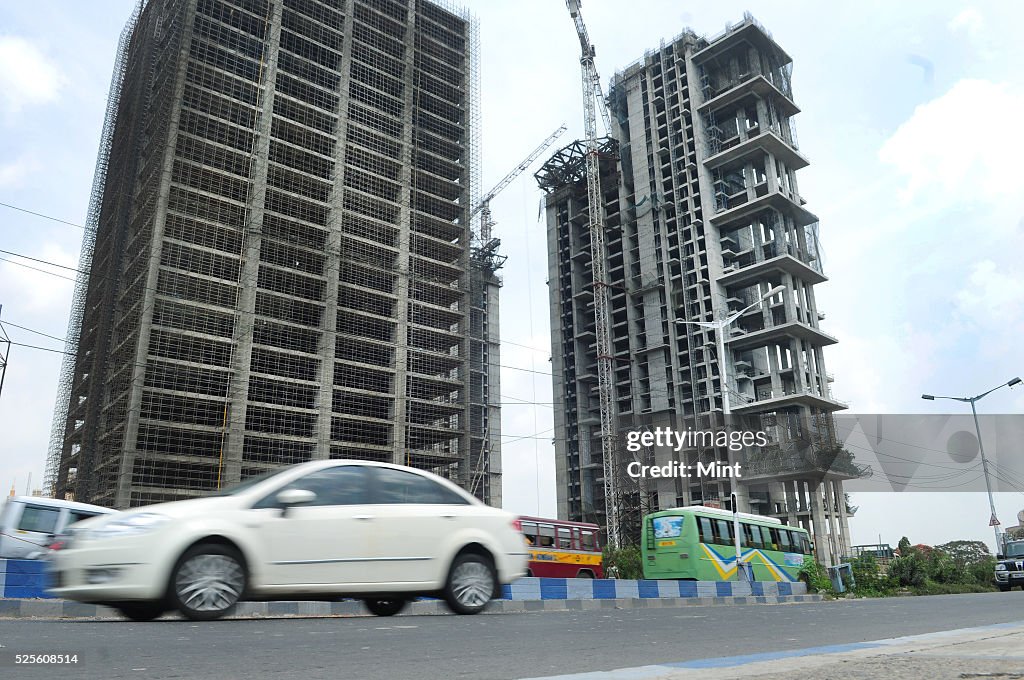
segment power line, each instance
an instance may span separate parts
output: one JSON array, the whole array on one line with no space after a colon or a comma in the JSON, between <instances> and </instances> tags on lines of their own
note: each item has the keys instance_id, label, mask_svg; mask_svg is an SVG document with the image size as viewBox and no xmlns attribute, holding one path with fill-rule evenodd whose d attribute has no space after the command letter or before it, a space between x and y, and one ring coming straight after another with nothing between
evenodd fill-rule
<instances>
[{"instance_id":1,"label":"power line","mask_svg":"<svg viewBox=\"0 0 1024 680\"><path fill-rule=\"evenodd\" d=\"M0 249L0 253L22 258L36 262L65 269L82 274L87 273L77 268L52 262L13 252Z\"/></svg>"},{"instance_id":2,"label":"power line","mask_svg":"<svg viewBox=\"0 0 1024 680\"><path fill-rule=\"evenodd\" d=\"M1 261L16 265L39 272L60 278L68 281L75 282L75 279L53 272L42 269L20 262L0 257L0 261Z\"/></svg>"},{"instance_id":3,"label":"power line","mask_svg":"<svg viewBox=\"0 0 1024 680\"><path fill-rule=\"evenodd\" d=\"M4 325L20 329L38 335L66 343L66 339L58 337L15 324L6 320L0 321L0 325Z\"/></svg>"},{"instance_id":4,"label":"power line","mask_svg":"<svg viewBox=\"0 0 1024 680\"><path fill-rule=\"evenodd\" d=\"M45 219L75 227L83 230L87 228L82 225L47 215L23 208L6 203L0 202L0 206L39 217Z\"/></svg>"}]
</instances>

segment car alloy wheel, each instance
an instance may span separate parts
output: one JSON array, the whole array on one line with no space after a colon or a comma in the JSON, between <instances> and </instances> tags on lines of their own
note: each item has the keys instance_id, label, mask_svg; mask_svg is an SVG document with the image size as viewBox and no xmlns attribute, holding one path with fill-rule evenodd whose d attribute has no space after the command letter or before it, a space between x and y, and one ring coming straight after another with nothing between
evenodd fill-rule
<instances>
[{"instance_id":1,"label":"car alloy wheel","mask_svg":"<svg viewBox=\"0 0 1024 680\"><path fill-rule=\"evenodd\" d=\"M392 616L399 613L406 606L406 600L402 599L382 598L365 598L364 603L369 611L376 616Z\"/></svg>"},{"instance_id":2,"label":"car alloy wheel","mask_svg":"<svg viewBox=\"0 0 1024 680\"><path fill-rule=\"evenodd\" d=\"M455 612L461 614L476 614L484 609L492 597L496 589L496 579L493 566L488 558L481 555L469 553L460 555L455 560L449 573L444 595L448 606Z\"/></svg>"},{"instance_id":3,"label":"car alloy wheel","mask_svg":"<svg viewBox=\"0 0 1024 680\"><path fill-rule=\"evenodd\" d=\"M240 557L235 550L227 546L216 544L201 544L188 550L179 561L172 575L172 597L177 607L185 617L194 620L210 620L219 618L231 612L243 594L246 583L246 574Z\"/></svg>"}]
</instances>

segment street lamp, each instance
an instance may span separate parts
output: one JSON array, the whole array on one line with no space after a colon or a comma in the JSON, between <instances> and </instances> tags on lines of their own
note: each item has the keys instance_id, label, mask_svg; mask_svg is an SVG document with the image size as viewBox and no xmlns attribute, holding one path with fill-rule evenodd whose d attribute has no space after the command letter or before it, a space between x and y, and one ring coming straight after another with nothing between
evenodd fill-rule
<instances>
[{"instance_id":1,"label":"street lamp","mask_svg":"<svg viewBox=\"0 0 1024 680\"><path fill-rule=\"evenodd\" d=\"M725 329L751 309L758 306L764 301L785 290L785 286L777 286L768 291L752 304L737 312L725 315L717 321L707 322L690 321L680 318L675 319L676 323L691 325L715 331L718 356L719 373L723 402L723 418L731 415L727 374L725 348ZM734 518L733 528L735 541L737 580L741 580L740 572L741 554L740 524L738 517L738 490L735 473L730 478L730 488Z\"/></svg>"},{"instance_id":2,"label":"street lamp","mask_svg":"<svg viewBox=\"0 0 1024 680\"><path fill-rule=\"evenodd\" d=\"M975 403L989 394L1005 386L1014 387L1022 382L1020 377L1015 377L1009 381L974 397L962 397L938 396L923 394L921 398L926 400L947 399L970 403L975 426L982 460L983 470L991 512L991 518L997 522L996 514L989 475L988 465L983 446L981 433L976 410ZM992 525L995 533L995 543L997 554L1000 550L1000 533L998 523Z\"/></svg>"}]
</instances>

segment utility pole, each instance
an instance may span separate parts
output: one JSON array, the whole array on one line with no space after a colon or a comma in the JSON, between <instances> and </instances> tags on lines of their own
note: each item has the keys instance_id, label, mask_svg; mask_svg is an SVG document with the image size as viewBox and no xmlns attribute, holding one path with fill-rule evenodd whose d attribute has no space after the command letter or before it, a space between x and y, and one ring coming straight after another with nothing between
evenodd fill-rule
<instances>
[{"instance_id":1,"label":"utility pole","mask_svg":"<svg viewBox=\"0 0 1024 680\"><path fill-rule=\"evenodd\" d=\"M11 342L3 326L2 322L0 322L0 395L2 395L3 386L8 360L11 344ZM0 304L0 316L2 316L2 304Z\"/></svg>"}]
</instances>

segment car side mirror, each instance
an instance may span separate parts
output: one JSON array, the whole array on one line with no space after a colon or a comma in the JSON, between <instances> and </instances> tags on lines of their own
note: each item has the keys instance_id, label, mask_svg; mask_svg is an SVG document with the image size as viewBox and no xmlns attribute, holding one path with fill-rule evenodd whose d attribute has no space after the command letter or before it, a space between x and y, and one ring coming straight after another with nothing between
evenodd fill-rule
<instances>
[{"instance_id":1,"label":"car side mirror","mask_svg":"<svg viewBox=\"0 0 1024 680\"><path fill-rule=\"evenodd\" d=\"M282 508L282 517L287 515L289 508L299 505L309 504L316 500L316 494L312 491L301 489L288 489L278 493L275 498L277 503Z\"/></svg>"}]
</instances>

